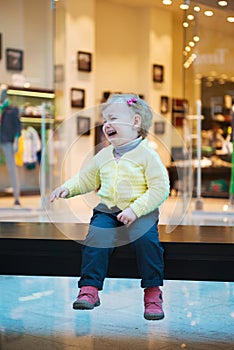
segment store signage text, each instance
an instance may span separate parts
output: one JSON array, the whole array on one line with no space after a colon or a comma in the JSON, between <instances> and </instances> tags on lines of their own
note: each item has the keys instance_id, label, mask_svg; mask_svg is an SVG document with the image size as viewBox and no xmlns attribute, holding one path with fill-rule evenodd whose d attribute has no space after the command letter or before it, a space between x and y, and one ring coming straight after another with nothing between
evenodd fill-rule
<instances>
[{"instance_id":1,"label":"store signage text","mask_svg":"<svg viewBox=\"0 0 234 350\"><path fill-rule=\"evenodd\" d=\"M227 49L221 48L215 50L214 53L208 54L201 54L198 52L196 52L196 59L194 63L196 65L212 64L213 65L221 65L225 64L225 56L229 50Z\"/></svg>"}]
</instances>

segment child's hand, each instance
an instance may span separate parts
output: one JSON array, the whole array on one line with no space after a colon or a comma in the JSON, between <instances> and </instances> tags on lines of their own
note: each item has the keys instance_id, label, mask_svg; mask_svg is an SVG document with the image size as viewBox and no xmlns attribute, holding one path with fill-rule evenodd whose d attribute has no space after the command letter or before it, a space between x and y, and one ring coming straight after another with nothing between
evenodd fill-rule
<instances>
[{"instance_id":1,"label":"child's hand","mask_svg":"<svg viewBox=\"0 0 234 350\"><path fill-rule=\"evenodd\" d=\"M55 199L64 198L69 194L69 190L67 188L63 187L59 187L55 189L50 195L50 202L54 202Z\"/></svg>"},{"instance_id":2,"label":"child's hand","mask_svg":"<svg viewBox=\"0 0 234 350\"><path fill-rule=\"evenodd\" d=\"M134 212L131 208L127 208L122 211L122 212L118 214L117 219L118 220L127 226L127 227L134 222L137 218L136 214Z\"/></svg>"}]
</instances>

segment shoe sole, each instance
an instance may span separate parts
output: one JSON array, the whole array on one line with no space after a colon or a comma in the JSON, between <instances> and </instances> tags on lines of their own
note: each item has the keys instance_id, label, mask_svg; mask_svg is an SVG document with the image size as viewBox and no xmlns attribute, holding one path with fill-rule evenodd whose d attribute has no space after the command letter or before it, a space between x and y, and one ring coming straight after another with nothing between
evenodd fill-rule
<instances>
[{"instance_id":1,"label":"shoe sole","mask_svg":"<svg viewBox=\"0 0 234 350\"><path fill-rule=\"evenodd\" d=\"M78 310L90 310L95 309L93 308L101 305L100 301L98 301L94 304L90 303L86 301L81 301L83 300L75 302L73 304L73 309Z\"/></svg>"},{"instance_id":2,"label":"shoe sole","mask_svg":"<svg viewBox=\"0 0 234 350\"><path fill-rule=\"evenodd\" d=\"M144 313L144 318L147 320L161 320L166 316L163 314L148 314Z\"/></svg>"}]
</instances>

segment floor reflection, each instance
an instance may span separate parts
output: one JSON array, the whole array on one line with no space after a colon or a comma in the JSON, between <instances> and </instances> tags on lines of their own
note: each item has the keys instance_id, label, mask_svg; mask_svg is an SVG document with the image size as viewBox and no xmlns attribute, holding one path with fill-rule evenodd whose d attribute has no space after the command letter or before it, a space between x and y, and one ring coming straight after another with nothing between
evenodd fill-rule
<instances>
[{"instance_id":1,"label":"floor reflection","mask_svg":"<svg viewBox=\"0 0 234 350\"><path fill-rule=\"evenodd\" d=\"M234 339L234 283L209 282L166 281L163 288L164 298L165 319L161 321L146 321L143 317L143 295L138 280L112 279L107 279L103 290L100 294L101 306L91 311L74 311L71 305L77 294L77 278L0 276L0 349L7 350L15 350L22 349L29 350L62 349L103 350L107 349L130 350L145 350L204 349L233 349Z\"/></svg>"}]
</instances>

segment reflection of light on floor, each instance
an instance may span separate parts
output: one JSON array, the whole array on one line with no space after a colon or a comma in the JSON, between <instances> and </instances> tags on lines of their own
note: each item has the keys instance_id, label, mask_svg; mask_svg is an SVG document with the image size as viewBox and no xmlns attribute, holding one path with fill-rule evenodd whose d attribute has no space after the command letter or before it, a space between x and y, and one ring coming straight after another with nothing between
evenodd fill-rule
<instances>
[{"instance_id":1,"label":"reflection of light on floor","mask_svg":"<svg viewBox=\"0 0 234 350\"><path fill-rule=\"evenodd\" d=\"M73 310L72 304L77 295L77 277L0 276L0 349L12 350L21 349L33 350L50 349L64 350L69 349L83 349L88 350L99 349L103 350L116 349L140 350L145 349L190 349L205 350L224 349L228 350L233 349L233 339L232 321L234 317L234 306L233 302L234 288L234 283L228 282L166 281L163 287L165 319L161 321L151 322L145 320L143 316L143 293L138 279L106 279L103 291L100 292L101 306L91 311Z\"/></svg>"},{"instance_id":2,"label":"reflection of light on floor","mask_svg":"<svg viewBox=\"0 0 234 350\"><path fill-rule=\"evenodd\" d=\"M17 299L21 302L23 302L31 300L39 299L45 296L49 296L53 294L54 292L53 290L50 290L46 291L33 293L30 295L22 297L20 297Z\"/></svg>"}]
</instances>

